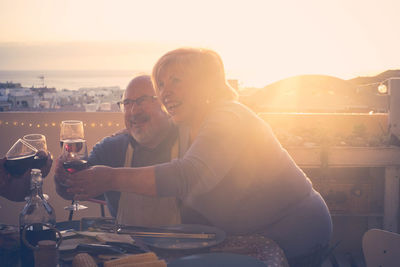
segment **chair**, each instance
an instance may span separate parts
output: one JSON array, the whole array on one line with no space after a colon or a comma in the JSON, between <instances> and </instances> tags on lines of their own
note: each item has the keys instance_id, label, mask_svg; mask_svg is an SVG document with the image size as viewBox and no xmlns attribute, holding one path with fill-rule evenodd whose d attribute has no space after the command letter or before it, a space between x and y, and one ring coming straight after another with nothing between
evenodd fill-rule
<instances>
[{"instance_id":1,"label":"chair","mask_svg":"<svg viewBox=\"0 0 400 267\"><path fill-rule=\"evenodd\" d=\"M363 236L362 242L362 246L363 252L367 267L373 267L377 266L386 267L396 267L400 266L400 234L378 229L371 229L366 232Z\"/></svg>"}]
</instances>

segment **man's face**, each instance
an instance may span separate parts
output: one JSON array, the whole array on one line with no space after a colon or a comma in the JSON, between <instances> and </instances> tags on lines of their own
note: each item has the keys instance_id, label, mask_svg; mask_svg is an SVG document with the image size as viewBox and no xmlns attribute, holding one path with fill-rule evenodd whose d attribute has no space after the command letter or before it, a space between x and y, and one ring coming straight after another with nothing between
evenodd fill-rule
<instances>
[{"instance_id":1,"label":"man's face","mask_svg":"<svg viewBox=\"0 0 400 267\"><path fill-rule=\"evenodd\" d=\"M124 118L126 127L132 136L141 144L147 146L153 146L152 142L154 141L159 133L168 122L168 115L161 110L161 106L157 100L153 98L155 95L150 79L134 79L128 86L126 90L122 101L125 102L124 109Z\"/></svg>"}]
</instances>

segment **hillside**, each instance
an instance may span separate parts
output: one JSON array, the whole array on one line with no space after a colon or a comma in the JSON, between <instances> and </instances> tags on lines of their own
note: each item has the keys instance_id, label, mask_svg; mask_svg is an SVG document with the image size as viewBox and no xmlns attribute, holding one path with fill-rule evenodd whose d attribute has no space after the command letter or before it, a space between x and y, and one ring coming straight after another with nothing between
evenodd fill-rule
<instances>
[{"instance_id":1,"label":"hillside","mask_svg":"<svg viewBox=\"0 0 400 267\"><path fill-rule=\"evenodd\" d=\"M386 71L381 73L375 76L367 77L358 77L351 79L347 80L350 82L356 85L363 85L375 83L379 83L384 81L387 79L395 77L400 77L400 70L388 70Z\"/></svg>"},{"instance_id":2,"label":"hillside","mask_svg":"<svg viewBox=\"0 0 400 267\"><path fill-rule=\"evenodd\" d=\"M387 96L382 96L377 93L377 84L391 77L400 77L400 70L389 70L372 77L359 77L347 80L325 75L301 75L287 78L268 85L256 91L250 95L242 95L240 100L257 112L371 112L369 111L381 112L387 110ZM371 84L371 86L363 86L363 85Z\"/></svg>"}]
</instances>

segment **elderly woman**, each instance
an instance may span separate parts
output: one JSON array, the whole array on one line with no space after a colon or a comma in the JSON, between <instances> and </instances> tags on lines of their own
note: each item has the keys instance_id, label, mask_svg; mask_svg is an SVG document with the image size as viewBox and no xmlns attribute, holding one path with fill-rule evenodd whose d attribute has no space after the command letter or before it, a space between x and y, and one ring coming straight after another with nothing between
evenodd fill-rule
<instances>
[{"instance_id":1,"label":"elderly woman","mask_svg":"<svg viewBox=\"0 0 400 267\"><path fill-rule=\"evenodd\" d=\"M213 225L233 234L259 233L276 241L283 249L288 259L300 258L329 243L332 229L331 217L324 201L318 192L314 190L310 181L276 139L268 125L249 109L236 101L238 94L227 84L222 59L213 51L205 49L184 48L171 51L160 58L154 67L152 77L157 96L175 123L180 126L180 158L167 163L141 168L124 168L114 169L102 166L97 166L73 175L69 182L73 186L70 192L79 193L76 198L83 199L95 196L107 190L128 191L151 196L175 196L199 216Z\"/></svg>"}]
</instances>

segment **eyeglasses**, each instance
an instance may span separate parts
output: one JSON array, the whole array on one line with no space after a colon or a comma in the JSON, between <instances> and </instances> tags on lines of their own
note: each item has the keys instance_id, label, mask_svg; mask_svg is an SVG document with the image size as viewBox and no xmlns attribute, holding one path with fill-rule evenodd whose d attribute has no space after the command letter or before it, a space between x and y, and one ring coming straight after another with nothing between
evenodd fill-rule
<instances>
[{"instance_id":1,"label":"eyeglasses","mask_svg":"<svg viewBox=\"0 0 400 267\"><path fill-rule=\"evenodd\" d=\"M138 107L143 106L158 98L155 96L144 95L135 99L125 99L122 101L117 102L118 105L121 110L124 111L127 109L132 108L132 106L133 104Z\"/></svg>"}]
</instances>

